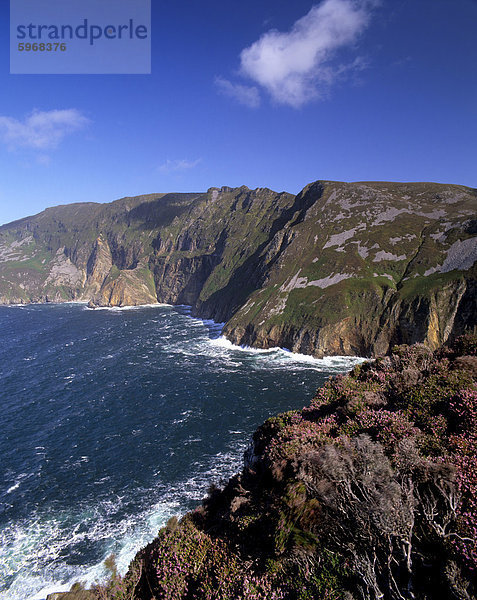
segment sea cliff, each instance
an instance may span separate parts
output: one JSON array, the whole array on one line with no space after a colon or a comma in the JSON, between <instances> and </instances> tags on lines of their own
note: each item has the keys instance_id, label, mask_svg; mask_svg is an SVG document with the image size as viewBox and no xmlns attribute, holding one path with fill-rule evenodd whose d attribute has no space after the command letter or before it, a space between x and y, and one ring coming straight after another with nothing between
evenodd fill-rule
<instances>
[{"instance_id":1,"label":"sea cliff","mask_svg":"<svg viewBox=\"0 0 477 600\"><path fill-rule=\"evenodd\" d=\"M395 344L421 342L434 349L477 325L476 286L477 266L477 191L463 186L426 183L349 183L318 181L305 187L297 196L261 188L210 188L206 194L162 194L125 198L109 204L84 203L60 206L0 227L0 303L87 301L92 306L125 306L160 302L192 305L193 315L225 322L224 333L233 343L264 348L278 346L319 357L326 355L353 355L372 356L385 353Z\"/></svg>"}]
</instances>

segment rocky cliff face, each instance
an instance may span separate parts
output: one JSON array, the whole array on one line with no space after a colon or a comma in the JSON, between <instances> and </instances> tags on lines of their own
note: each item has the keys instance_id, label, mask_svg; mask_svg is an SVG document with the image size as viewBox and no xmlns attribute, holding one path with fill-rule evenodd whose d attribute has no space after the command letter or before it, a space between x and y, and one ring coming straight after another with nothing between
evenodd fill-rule
<instances>
[{"instance_id":1,"label":"rocky cliff face","mask_svg":"<svg viewBox=\"0 0 477 600\"><path fill-rule=\"evenodd\" d=\"M296 222L285 232L280 232L272 246L280 249L272 254L266 284L250 296L247 303L226 323L225 333L232 341L266 347L279 342L295 351L316 354L372 354L385 352L395 343L410 343L424 341L434 348L463 326L455 323L463 298L472 295L477 245L475 234L476 194L458 187L427 184L357 184L317 183L301 192L314 198L304 217Z\"/></svg>"},{"instance_id":2,"label":"rocky cliff face","mask_svg":"<svg viewBox=\"0 0 477 600\"><path fill-rule=\"evenodd\" d=\"M476 325L477 191L460 186L432 184L348 183L319 181L309 185L297 196L259 188L211 188L206 194L168 194L127 198L105 205L91 204L67 205L0 227L0 303L82 300L94 305L117 306L162 302L190 304L195 315L225 322L224 334L235 343L267 348L276 345L317 356L326 354L369 355L384 353L395 343L423 342L433 348Z\"/></svg>"}]
</instances>

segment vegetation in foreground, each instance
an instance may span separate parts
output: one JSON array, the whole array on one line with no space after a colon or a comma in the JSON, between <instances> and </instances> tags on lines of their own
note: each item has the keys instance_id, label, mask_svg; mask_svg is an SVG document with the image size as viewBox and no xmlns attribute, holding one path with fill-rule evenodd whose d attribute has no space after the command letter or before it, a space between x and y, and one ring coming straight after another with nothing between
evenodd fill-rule
<instances>
[{"instance_id":1,"label":"vegetation in foreground","mask_svg":"<svg viewBox=\"0 0 477 600\"><path fill-rule=\"evenodd\" d=\"M458 338L453 345L433 352L422 345L394 347L392 355L356 367L349 375L331 378L306 408L272 417L255 432L242 473L231 479L223 489L213 488L202 505L179 520L172 518L152 543L138 553L123 579L111 564L111 581L90 591L91 597L106 600L267 600L440 599L444 598L469 599L476 598L477 533L477 335Z\"/></svg>"}]
</instances>

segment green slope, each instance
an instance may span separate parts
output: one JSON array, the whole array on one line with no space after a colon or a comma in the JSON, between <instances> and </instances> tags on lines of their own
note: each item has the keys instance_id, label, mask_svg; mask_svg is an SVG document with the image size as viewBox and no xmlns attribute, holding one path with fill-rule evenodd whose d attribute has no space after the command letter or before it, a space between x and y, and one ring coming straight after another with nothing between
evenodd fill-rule
<instances>
[{"instance_id":1,"label":"green slope","mask_svg":"<svg viewBox=\"0 0 477 600\"><path fill-rule=\"evenodd\" d=\"M477 191L463 186L427 183L343 182L317 181L295 196L262 188L212 188L203 194L155 194L122 199L108 204L84 203L60 206L0 227L0 301L4 303L80 300L99 305L143 304L155 301L192 304L194 314L226 322L224 332L233 342L264 347L282 345L295 351L316 354L373 354L387 351L392 343L423 341L433 347L475 325L475 262L477 258Z\"/></svg>"}]
</instances>

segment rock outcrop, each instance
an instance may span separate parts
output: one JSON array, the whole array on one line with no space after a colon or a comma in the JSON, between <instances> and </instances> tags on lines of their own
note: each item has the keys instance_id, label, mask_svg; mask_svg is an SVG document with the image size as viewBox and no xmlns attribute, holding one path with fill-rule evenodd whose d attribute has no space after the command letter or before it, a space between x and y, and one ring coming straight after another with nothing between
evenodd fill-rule
<instances>
[{"instance_id":1,"label":"rock outcrop","mask_svg":"<svg viewBox=\"0 0 477 600\"><path fill-rule=\"evenodd\" d=\"M433 348L477 326L476 293L477 267L477 191L463 186L422 183L347 183L319 181L305 187L297 196L261 188L213 188L202 194L166 194L127 198L103 205L90 203L59 206L0 228L0 303L14 303L76 300L106 307L157 303L190 304L194 315L225 323L224 334L234 343L266 348L277 345L298 352L320 356L333 354L370 356L387 352L394 344L422 342Z\"/></svg>"},{"instance_id":2,"label":"rock outcrop","mask_svg":"<svg viewBox=\"0 0 477 600\"><path fill-rule=\"evenodd\" d=\"M357 366L351 374L330 379L306 408L271 417L255 433L241 472L220 489L213 488L200 507L180 519L172 518L155 540L137 553L124 580L115 572L108 584L94 589L99 599L237 600L304 600L312 598L343 600L435 600L439 598L476 599L477 537L477 336L459 337L453 345L433 352L423 345L394 347L391 356Z\"/></svg>"}]
</instances>

